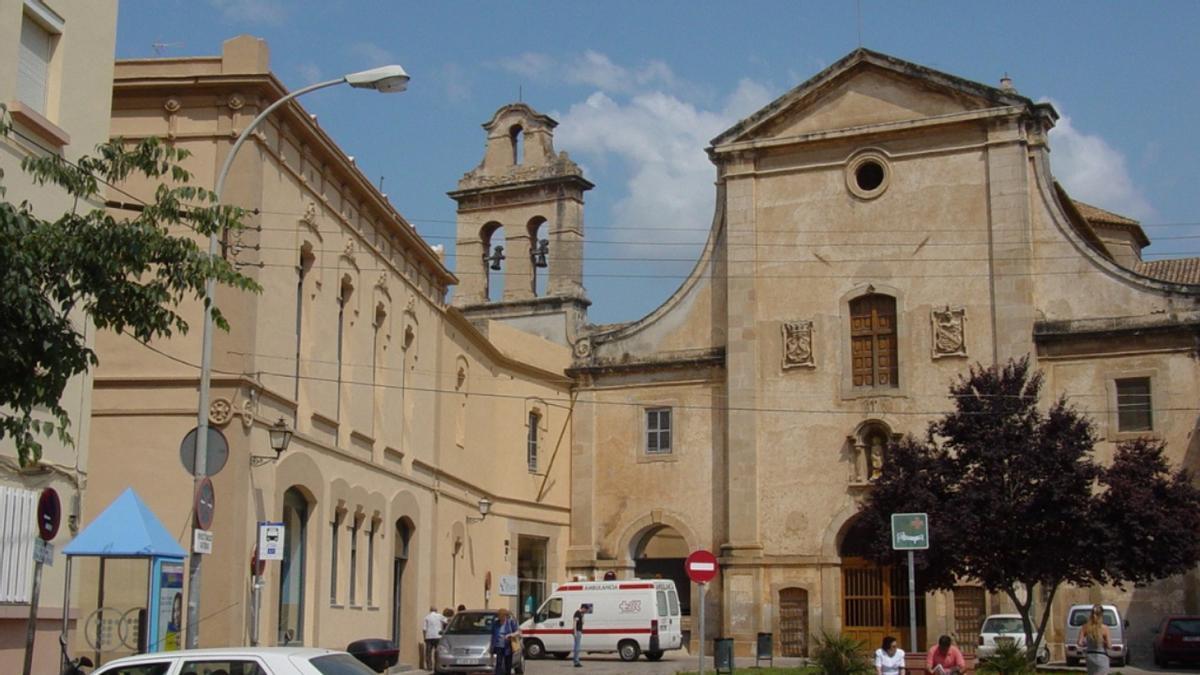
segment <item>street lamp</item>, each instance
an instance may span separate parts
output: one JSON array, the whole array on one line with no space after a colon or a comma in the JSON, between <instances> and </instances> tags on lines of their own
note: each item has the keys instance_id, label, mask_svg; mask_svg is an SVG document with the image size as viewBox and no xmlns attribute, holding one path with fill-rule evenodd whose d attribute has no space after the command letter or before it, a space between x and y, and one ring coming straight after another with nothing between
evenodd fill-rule
<instances>
[{"instance_id":1,"label":"street lamp","mask_svg":"<svg viewBox=\"0 0 1200 675\"><path fill-rule=\"evenodd\" d=\"M255 467L278 461L281 455L287 448L293 435L293 431L288 427L286 421L281 417L272 427L268 428L269 440L270 445L275 454L274 456L260 455L250 455L250 464Z\"/></svg>"},{"instance_id":2,"label":"street lamp","mask_svg":"<svg viewBox=\"0 0 1200 675\"><path fill-rule=\"evenodd\" d=\"M232 146L218 175L214 191L217 204L221 204L225 181L239 150L258 125L279 107L300 96L320 89L345 83L357 88L368 88L384 93L404 92L410 78L400 65L389 65L349 74L339 78L313 84L285 95L262 111L239 135ZM211 386L213 317L212 312L216 280L209 276L205 286L199 397L198 408L197 440L195 446L195 473L194 490L199 488L200 483L207 474L206 460L209 398ZM199 598L201 577L200 570L201 557L193 554L189 562L188 603L186 641L189 648L197 648L199 644ZM218 254L219 246L218 232L212 232L209 239L209 255L212 259Z\"/></svg>"},{"instance_id":3,"label":"street lamp","mask_svg":"<svg viewBox=\"0 0 1200 675\"><path fill-rule=\"evenodd\" d=\"M481 497L478 502L477 507L480 514L478 518L468 516L466 519L468 523L474 523L483 521L490 511L491 504L492 504L491 500L486 497Z\"/></svg>"}]
</instances>

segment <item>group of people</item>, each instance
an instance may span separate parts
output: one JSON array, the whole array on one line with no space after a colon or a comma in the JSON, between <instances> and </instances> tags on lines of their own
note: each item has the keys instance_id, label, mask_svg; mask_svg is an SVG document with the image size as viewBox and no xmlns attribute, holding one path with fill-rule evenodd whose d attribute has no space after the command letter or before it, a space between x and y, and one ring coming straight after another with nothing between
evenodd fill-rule
<instances>
[{"instance_id":1,"label":"group of people","mask_svg":"<svg viewBox=\"0 0 1200 675\"><path fill-rule=\"evenodd\" d=\"M424 664L429 670L433 670L434 661L438 644L455 611L447 608L439 612L435 606L430 606L430 612L423 620L424 643L425 647L423 656ZM466 610L465 605L460 604L456 610L460 612Z\"/></svg>"},{"instance_id":2,"label":"group of people","mask_svg":"<svg viewBox=\"0 0 1200 675\"><path fill-rule=\"evenodd\" d=\"M1078 645L1085 650L1088 675L1107 675L1109 668L1108 652L1111 640L1109 629L1103 622L1104 608L1098 604L1093 606L1087 622L1082 628L1078 640ZM966 669L964 657L948 635L943 635L939 638L937 647L929 650L926 659L926 671L935 675L962 675ZM895 637L889 635L883 639L881 648L875 651L874 665L877 675L897 675L906 670L904 651L899 648Z\"/></svg>"}]
</instances>

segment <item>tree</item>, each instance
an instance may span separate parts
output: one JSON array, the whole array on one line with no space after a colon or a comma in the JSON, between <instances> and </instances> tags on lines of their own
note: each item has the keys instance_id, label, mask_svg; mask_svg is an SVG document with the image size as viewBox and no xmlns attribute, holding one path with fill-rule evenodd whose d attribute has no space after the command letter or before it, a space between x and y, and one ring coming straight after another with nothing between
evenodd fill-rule
<instances>
[{"instance_id":1,"label":"tree","mask_svg":"<svg viewBox=\"0 0 1200 675\"><path fill-rule=\"evenodd\" d=\"M21 466L37 462L42 454L38 434L56 434L65 443L71 443L69 415L59 402L68 380L99 363L74 317L80 311L98 329L128 333L141 342L186 332L190 326L174 309L184 297L203 298L206 278L244 290L258 291L259 287L220 256L210 257L196 241L224 228L241 228L242 209L218 205L213 192L189 184L193 176L179 165L189 154L152 138L128 146L119 139L98 146L95 154L70 163L56 155L26 156L21 165L37 184L58 186L75 199L76 208L50 221L35 216L29 203L0 201L0 341L0 438L13 437ZM81 207L103 201L103 184L118 184L136 173L161 182L152 200L133 217L119 220L104 209ZM7 137L11 130L5 110L0 105L0 135ZM216 307L211 307L218 327L229 328ZM47 410L55 421L34 418L36 409ZM199 238L179 231L178 225L191 229ZM0 184L0 200L7 195Z\"/></svg>"},{"instance_id":2,"label":"tree","mask_svg":"<svg viewBox=\"0 0 1200 675\"><path fill-rule=\"evenodd\" d=\"M1044 379L1025 358L997 367L974 366L950 388L955 410L930 423L925 440L910 438L890 445L881 473L861 514L873 526L872 555L881 562L899 562L888 537L891 512L929 512L931 549L917 555L929 588L951 589L958 579L975 579L991 592L1004 592L1022 617L1030 661L1034 660L1048 621L1052 599L1062 584L1143 583L1188 570L1200 560L1200 495L1185 471L1171 472L1163 455L1163 444L1142 440L1121 444L1111 465L1103 468L1093 458L1097 437L1090 419L1059 398L1044 412L1037 407ZM1040 615L1035 616L1035 591L1040 586L1043 594Z\"/></svg>"}]
</instances>

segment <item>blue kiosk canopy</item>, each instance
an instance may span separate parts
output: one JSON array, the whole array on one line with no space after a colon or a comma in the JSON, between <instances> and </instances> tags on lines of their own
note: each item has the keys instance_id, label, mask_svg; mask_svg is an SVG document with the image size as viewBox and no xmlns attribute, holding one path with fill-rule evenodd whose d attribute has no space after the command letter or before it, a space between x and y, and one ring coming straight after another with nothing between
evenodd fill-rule
<instances>
[{"instance_id":1,"label":"blue kiosk canopy","mask_svg":"<svg viewBox=\"0 0 1200 675\"><path fill-rule=\"evenodd\" d=\"M187 554L132 488L128 488L115 500L63 549L64 556L88 556L114 558L168 558L182 560Z\"/></svg>"}]
</instances>

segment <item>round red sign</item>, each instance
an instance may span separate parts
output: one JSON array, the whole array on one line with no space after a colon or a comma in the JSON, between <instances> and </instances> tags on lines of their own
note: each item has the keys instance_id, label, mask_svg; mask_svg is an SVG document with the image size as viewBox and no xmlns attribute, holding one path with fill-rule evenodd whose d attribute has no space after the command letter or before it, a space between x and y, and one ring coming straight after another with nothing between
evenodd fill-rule
<instances>
[{"instance_id":1,"label":"round red sign","mask_svg":"<svg viewBox=\"0 0 1200 675\"><path fill-rule=\"evenodd\" d=\"M690 579L696 583L708 583L716 577L718 569L717 559L713 554L705 550L698 550L691 553L685 561L685 569Z\"/></svg>"},{"instance_id":2,"label":"round red sign","mask_svg":"<svg viewBox=\"0 0 1200 675\"><path fill-rule=\"evenodd\" d=\"M40 538L46 541L53 541L59 529L61 517L61 504L56 491L52 488L45 488L39 497L37 512L37 521Z\"/></svg>"}]
</instances>

